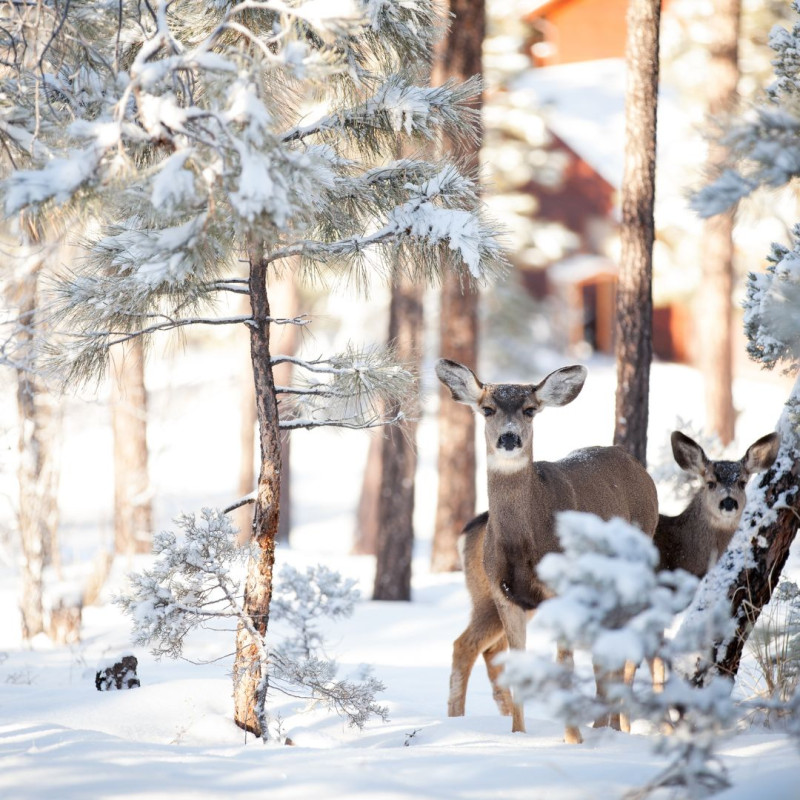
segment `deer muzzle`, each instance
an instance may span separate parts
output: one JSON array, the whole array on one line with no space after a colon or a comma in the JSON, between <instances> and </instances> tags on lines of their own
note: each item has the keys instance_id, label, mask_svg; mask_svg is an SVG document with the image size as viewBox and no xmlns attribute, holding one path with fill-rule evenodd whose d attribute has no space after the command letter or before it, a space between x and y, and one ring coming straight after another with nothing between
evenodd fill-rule
<instances>
[{"instance_id":1,"label":"deer muzzle","mask_svg":"<svg viewBox=\"0 0 800 800\"><path fill-rule=\"evenodd\" d=\"M522 442L521 438L518 434L510 432L505 432L497 439L497 448L506 450L507 451L511 451L522 447Z\"/></svg>"},{"instance_id":2,"label":"deer muzzle","mask_svg":"<svg viewBox=\"0 0 800 800\"><path fill-rule=\"evenodd\" d=\"M738 502L731 497L726 497L720 502L719 507L721 511L728 512L732 512L738 510Z\"/></svg>"}]
</instances>

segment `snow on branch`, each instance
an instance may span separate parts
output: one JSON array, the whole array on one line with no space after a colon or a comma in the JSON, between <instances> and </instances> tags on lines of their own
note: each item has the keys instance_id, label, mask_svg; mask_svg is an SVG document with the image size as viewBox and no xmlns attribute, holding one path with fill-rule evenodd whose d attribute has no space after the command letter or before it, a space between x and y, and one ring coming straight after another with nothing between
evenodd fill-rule
<instances>
[{"instance_id":1,"label":"snow on branch","mask_svg":"<svg viewBox=\"0 0 800 800\"><path fill-rule=\"evenodd\" d=\"M555 596L541 604L531 626L550 635L562 649L591 649L595 665L603 675L622 668L625 662L660 657L670 663L676 650L664 645L663 633L675 614L690 602L697 580L683 571L655 573L659 555L651 540L635 527L617 518L606 522L592 515L576 512L562 512L557 515L557 533L564 552L548 554L539 565L539 575ZM701 689L671 673L661 692L643 691L619 684L606 687L605 697L591 697L569 667L530 653L510 653L505 656L502 682L513 689L521 699L535 698L567 725L577 725L593 717L612 712L647 719L659 728L666 723L672 726L672 735L656 738L656 749L669 755L669 765L640 791L632 793L628 798L643 798L660 787L682 787L689 798L703 797L730 785L723 765L714 755L714 749L723 733L730 730L735 717L730 682L721 679Z\"/></svg>"},{"instance_id":2,"label":"snow on branch","mask_svg":"<svg viewBox=\"0 0 800 800\"><path fill-rule=\"evenodd\" d=\"M744 304L744 329L748 339L747 349L750 357L771 369L780 361L786 364L787 370L795 371L800 363L800 223L792 231L793 242L791 249L781 244L773 243L765 271L761 273L750 273L747 282L747 295Z\"/></svg>"},{"instance_id":3,"label":"snow on branch","mask_svg":"<svg viewBox=\"0 0 800 800\"><path fill-rule=\"evenodd\" d=\"M336 620L351 616L359 596L354 582L323 566L308 568L304 574L287 565L279 573L270 610L271 618L281 623L289 633L269 646L265 637L257 635L255 623L243 610L242 574L246 560L253 557L251 546L240 546L229 518L219 510L205 508L200 515L183 514L175 522L182 533L162 532L154 537L155 559L151 567L130 575L130 589L115 600L132 619L134 643L149 647L156 657L181 658L187 636L198 627L231 629L237 625L245 626L256 640L256 656L270 688L307 701L312 706L320 705L346 717L351 724L361 727L374 716L386 720L387 710L375 702L375 695L385 688L363 668L358 676L339 678L337 664L323 655L324 640L318 624L324 619ZM265 719L266 690L257 713ZM263 724L264 739L269 725Z\"/></svg>"},{"instance_id":4,"label":"snow on branch","mask_svg":"<svg viewBox=\"0 0 800 800\"><path fill-rule=\"evenodd\" d=\"M361 350L351 347L343 353L332 357L310 361L295 357L274 356L271 363L290 363L295 366L296 386L277 388L281 398L279 409L281 417L280 426L285 429L334 426L353 429L368 428L400 421L406 412L396 410L406 408L414 395L413 390L415 378L411 371L397 363L392 348L376 347Z\"/></svg>"},{"instance_id":5,"label":"snow on branch","mask_svg":"<svg viewBox=\"0 0 800 800\"><path fill-rule=\"evenodd\" d=\"M800 24L796 23L790 31L778 26L772 29L768 42L776 56L772 63L775 69L776 79L768 91L768 104L756 108L750 118L738 122L718 137L728 152L727 163L719 175L692 197L691 205L701 217L710 217L724 212L761 186L776 188L788 183L800 174L800 117L797 112L797 98L800 85L800 59L796 56L800 49ZM795 0L792 4L794 11L800 13L800 5Z\"/></svg>"}]
</instances>

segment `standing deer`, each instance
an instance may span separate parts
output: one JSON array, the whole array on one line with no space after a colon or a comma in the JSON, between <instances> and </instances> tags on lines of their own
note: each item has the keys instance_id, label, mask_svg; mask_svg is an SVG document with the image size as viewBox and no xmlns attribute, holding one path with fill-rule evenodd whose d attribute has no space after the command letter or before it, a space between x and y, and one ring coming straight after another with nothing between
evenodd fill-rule
<instances>
[{"instance_id":1,"label":"standing deer","mask_svg":"<svg viewBox=\"0 0 800 800\"><path fill-rule=\"evenodd\" d=\"M679 431L673 431L671 441L674 458L682 469L703 478L704 484L694 495L682 513L676 516L660 515L654 539L660 554L660 569L672 570L680 568L702 578L724 552L738 526L746 501L745 488L750 475L769 469L776 458L781 439L777 433L765 435L752 444L740 461L709 460L699 444Z\"/></svg>"},{"instance_id":2,"label":"standing deer","mask_svg":"<svg viewBox=\"0 0 800 800\"><path fill-rule=\"evenodd\" d=\"M533 462L533 417L546 406L564 406L578 397L587 375L583 366L568 366L555 371L536 384L482 384L469 368L447 359L438 360L435 371L456 401L467 405L485 418L489 511L467 525L464 550L464 570L472 604L471 619L465 631L454 643L448 715L463 716L467 683L477 656L483 653L501 712L512 714L512 731L525 732L523 707L495 682L500 669L493 664L494 655L508 647L524 651L526 644L526 618L550 593L539 579L535 569L544 555L560 549L555 529L555 513L564 509L594 513L604 519L620 517L639 526L649 537L653 535L658 518L656 487L645 469L636 459L619 447L594 447L578 450L558 462ZM577 727L566 728L565 739L569 744L583 741ZM559 662L570 664L573 654L560 649ZM610 720L618 728L619 720Z\"/></svg>"}]
</instances>

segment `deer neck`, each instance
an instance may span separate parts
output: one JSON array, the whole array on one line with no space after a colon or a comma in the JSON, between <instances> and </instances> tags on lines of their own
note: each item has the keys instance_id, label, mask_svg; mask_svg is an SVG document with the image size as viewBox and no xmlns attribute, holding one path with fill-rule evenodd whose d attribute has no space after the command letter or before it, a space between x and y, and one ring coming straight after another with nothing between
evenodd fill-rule
<instances>
[{"instance_id":1,"label":"deer neck","mask_svg":"<svg viewBox=\"0 0 800 800\"><path fill-rule=\"evenodd\" d=\"M552 515L552 505L545 487L532 460L526 460L525 464L513 471L506 469L488 469L488 495L490 520L502 528L506 537L511 531L518 531L530 538L535 523L539 526Z\"/></svg>"}]
</instances>

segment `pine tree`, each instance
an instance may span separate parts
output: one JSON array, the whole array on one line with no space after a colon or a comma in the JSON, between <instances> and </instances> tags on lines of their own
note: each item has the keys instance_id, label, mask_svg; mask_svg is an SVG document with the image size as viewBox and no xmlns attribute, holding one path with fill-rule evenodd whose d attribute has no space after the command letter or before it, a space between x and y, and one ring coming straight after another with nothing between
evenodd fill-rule
<instances>
[{"instance_id":1,"label":"pine tree","mask_svg":"<svg viewBox=\"0 0 800 800\"><path fill-rule=\"evenodd\" d=\"M329 425L363 428L386 423L379 409L398 407L412 379L384 350L357 351L310 361L274 354L270 334L274 325L309 323L305 317L282 318L271 310L266 278L297 258L301 274L364 284L373 276L390 277L393 264L415 281L439 279L450 268L467 283L478 282L504 266L492 225L482 220L475 184L452 163L385 159L398 137L425 142L443 134L457 141L473 140L477 119L468 102L481 90L477 81L429 88L415 85L416 69L426 63L440 28L431 0L207 2L109 2L99 14L96 0L75 0L65 5L44 5L58 22L36 66L5 82L0 117L5 146L20 156L0 189L7 216L29 209L77 208L94 219L82 263L56 285L54 318L66 335L52 342L53 354L66 382L84 382L103 374L111 347L137 337L199 324L244 324L249 332L259 431L260 463L252 531L257 555L250 561L243 608L253 625L239 626L234 674L236 723L260 735L258 709L268 688L253 634L264 636L268 625L281 478L280 431ZM250 312L230 318L213 314L216 298L233 293L249 296ZM295 365L296 385L276 389L271 368L287 361ZM240 277L234 262L245 259L248 277Z\"/></svg>"}]
</instances>

